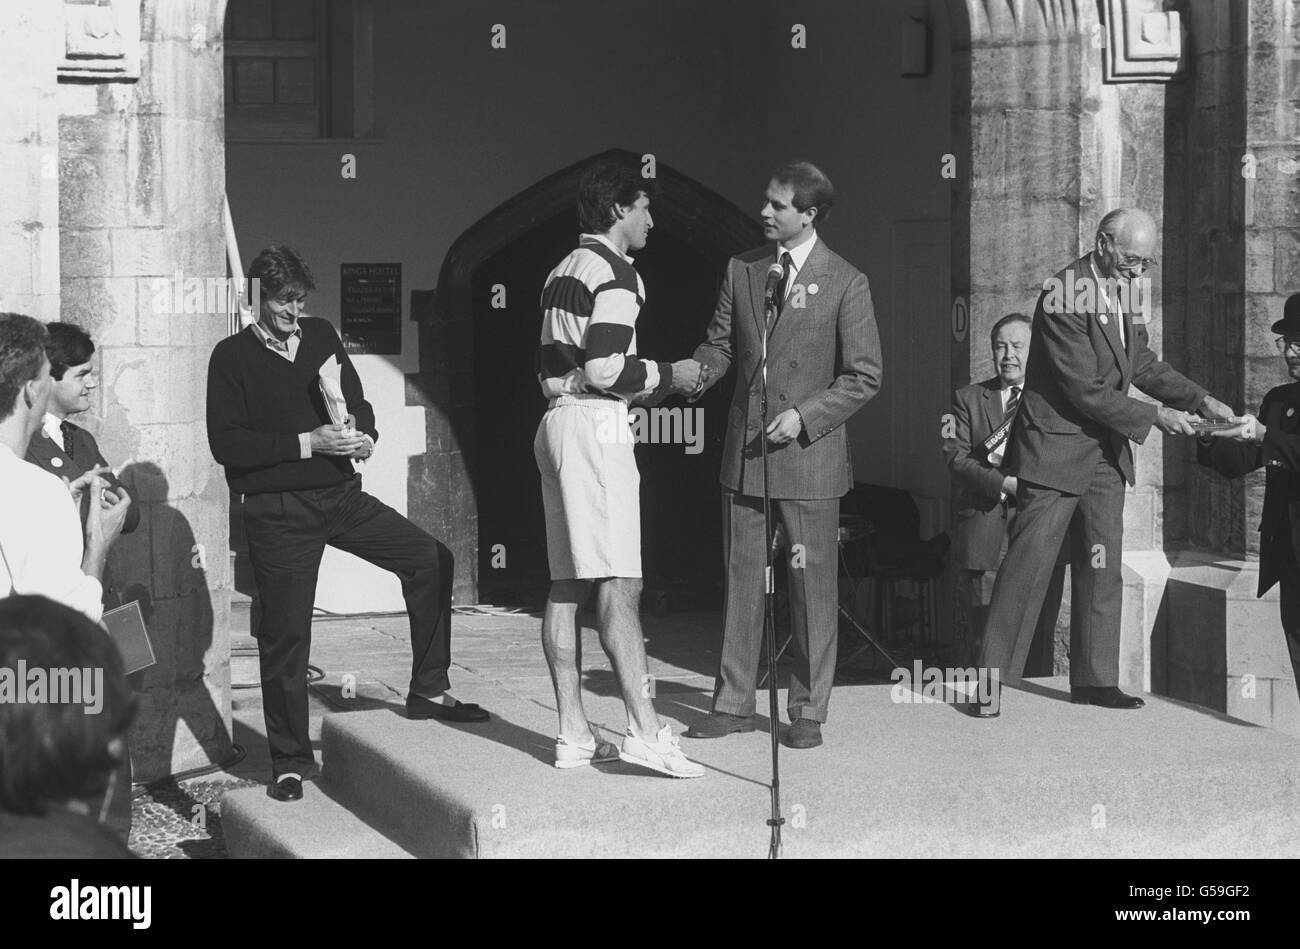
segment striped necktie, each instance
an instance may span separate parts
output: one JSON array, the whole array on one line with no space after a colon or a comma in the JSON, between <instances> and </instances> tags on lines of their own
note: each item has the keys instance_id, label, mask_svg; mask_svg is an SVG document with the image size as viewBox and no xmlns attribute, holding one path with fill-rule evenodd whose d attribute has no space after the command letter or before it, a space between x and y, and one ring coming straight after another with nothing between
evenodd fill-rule
<instances>
[{"instance_id":1,"label":"striped necktie","mask_svg":"<svg viewBox=\"0 0 1300 949\"><path fill-rule=\"evenodd\" d=\"M1018 407L1020 399L1021 386L1012 386L1010 390L1011 394L1006 407L1003 418L1003 423L1013 416Z\"/></svg>"},{"instance_id":2,"label":"striped necktie","mask_svg":"<svg viewBox=\"0 0 1300 949\"><path fill-rule=\"evenodd\" d=\"M792 257L788 251L782 254L781 263L783 270L783 276L778 291L778 309L783 310L786 294L791 280L794 267Z\"/></svg>"}]
</instances>

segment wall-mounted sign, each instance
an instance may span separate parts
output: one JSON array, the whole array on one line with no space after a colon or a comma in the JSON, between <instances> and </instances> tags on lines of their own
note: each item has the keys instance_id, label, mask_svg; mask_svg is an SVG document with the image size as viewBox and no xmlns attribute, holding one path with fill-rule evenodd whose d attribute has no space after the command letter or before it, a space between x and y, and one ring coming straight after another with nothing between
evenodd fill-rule
<instances>
[{"instance_id":1,"label":"wall-mounted sign","mask_svg":"<svg viewBox=\"0 0 1300 949\"><path fill-rule=\"evenodd\" d=\"M966 299L958 295L954 300L951 309L951 326L953 338L957 342L965 341L969 327L969 311Z\"/></svg>"},{"instance_id":2,"label":"wall-mounted sign","mask_svg":"<svg viewBox=\"0 0 1300 949\"><path fill-rule=\"evenodd\" d=\"M345 350L350 354L401 354L401 263L343 263L341 267L341 329Z\"/></svg>"}]
</instances>

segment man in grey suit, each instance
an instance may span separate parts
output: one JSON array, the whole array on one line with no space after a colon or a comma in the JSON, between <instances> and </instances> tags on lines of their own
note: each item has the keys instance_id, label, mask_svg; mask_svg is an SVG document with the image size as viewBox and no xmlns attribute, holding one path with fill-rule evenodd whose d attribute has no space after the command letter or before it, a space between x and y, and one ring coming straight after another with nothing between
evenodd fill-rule
<instances>
[{"instance_id":1,"label":"man in grey suit","mask_svg":"<svg viewBox=\"0 0 1300 949\"><path fill-rule=\"evenodd\" d=\"M1006 472L1006 448L1023 389L1031 334L1031 318L1021 313L1013 313L998 319L989 334L997 376L958 389L954 394L951 430L944 439L943 451L954 482L954 519L951 531L950 559L956 574L957 598L968 614L967 639L958 662L971 665L978 653L992 586L992 575L1002 561L1009 525L1014 521L1017 479ZM1061 603L1068 552L1063 542L1039 616L1026 675L1051 675L1055 626Z\"/></svg>"},{"instance_id":2,"label":"man in grey suit","mask_svg":"<svg viewBox=\"0 0 1300 949\"><path fill-rule=\"evenodd\" d=\"M1093 250L1048 280L1036 306L1023 396L1011 437L1010 472L1017 477L1017 516L1010 530L1008 552L996 579L979 664L984 669L999 669L1002 682L1020 679L1056 554L1068 528L1071 532L1071 702L1115 709L1140 709L1144 701L1118 689L1122 591L1123 516L1126 484L1134 484L1134 461L1130 442L1144 443L1153 426L1168 434L1194 434L1188 410L1213 418L1232 419L1232 410L1166 364L1149 349L1145 320L1134 316L1149 306L1149 281L1142 281L1157 243L1156 225L1149 214L1135 208L1109 212L1098 226ZM999 698L969 704L964 710L981 718L999 707ZM1128 396L1129 385L1167 404L1158 406Z\"/></svg>"},{"instance_id":3,"label":"man in grey suit","mask_svg":"<svg viewBox=\"0 0 1300 949\"><path fill-rule=\"evenodd\" d=\"M699 392L718 381L735 362L739 376L729 412L721 473L727 590L722 653L711 714L686 731L687 737L712 738L754 729L755 683L763 627L766 550L763 509L764 479L760 438L766 438L774 522L784 525L789 563L792 640L795 657L787 703L791 724L784 737L789 747L808 748L821 744L834 673L837 638L837 582L839 503L852 485L850 450L844 423L878 391L881 383L881 350L867 277L826 247L814 227L826 220L835 196L830 179L808 162L794 162L777 169L768 185L761 214L766 236L775 243L730 260L706 340L693 354L703 367ZM782 281L774 290L778 314L767 329L764 302L769 269L782 265ZM769 425L760 431L761 361L765 331L769 333L767 373Z\"/></svg>"}]
</instances>

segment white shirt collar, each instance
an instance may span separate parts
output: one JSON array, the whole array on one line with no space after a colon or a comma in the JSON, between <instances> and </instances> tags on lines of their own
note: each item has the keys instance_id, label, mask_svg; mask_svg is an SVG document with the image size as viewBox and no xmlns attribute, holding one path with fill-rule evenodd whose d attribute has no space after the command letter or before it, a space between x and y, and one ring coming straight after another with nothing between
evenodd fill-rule
<instances>
[{"instance_id":1,"label":"white shirt collar","mask_svg":"<svg viewBox=\"0 0 1300 949\"><path fill-rule=\"evenodd\" d=\"M297 337L300 341L302 337L301 323L297 324L293 332L283 341L270 333L258 321L254 321L251 325L256 335L262 340L263 344L282 350L287 348L288 340Z\"/></svg>"},{"instance_id":2,"label":"white shirt collar","mask_svg":"<svg viewBox=\"0 0 1300 949\"><path fill-rule=\"evenodd\" d=\"M627 254L617 248L608 237L602 234L585 233L580 235L580 239L587 238L601 242L612 250L620 257L630 263L634 263L633 259Z\"/></svg>"},{"instance_id":3,"label":"white shirt collar","mask_svg":"<svg viewBox=\"0 0 1300 949\"><path fill-rule=\"evenodd\" d=\"M805 241L794 249L789 249L779 244L777 250L777 260L779 261L782 255L788 252L792 260L795 274L799 273L803 268L806 261L818 239L815 229L810 239Z\"/></svg>"},{"instance_id":4,"label":"white shirt collar","mask_svg":"<svg viewBox=\"0 0 1300 949\"><path fill-rule=\"evenodd\" d=\"M46 412L43 419L42 428L47 435L57 444L62 445L62 433L61 424L63 420L51 413Z\"/></svg>"}]
</instances>

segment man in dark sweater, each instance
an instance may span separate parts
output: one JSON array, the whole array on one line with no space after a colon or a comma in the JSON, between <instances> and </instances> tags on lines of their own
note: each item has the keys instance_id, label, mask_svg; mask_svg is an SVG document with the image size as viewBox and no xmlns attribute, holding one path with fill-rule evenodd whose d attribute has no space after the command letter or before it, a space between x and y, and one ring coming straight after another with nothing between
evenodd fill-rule
<instances>
[{"instance_id":1,"label":"man in dark sweater","mask_svg":"<svg viewBox=\"0 0 1300 949\"><path fill-rule=\"evenodd\" d=\"M317 572L327 543L399 575L408 612L413 652L412 675L406 703L408 717L479 723L490 716L476 705L457 702L449 696L450 616L453 557L443 544L362 490L354 462L369 458L378 437L373 409L364 397L360 380L331 323L302 314L302 302L315 283L304 261L290 248L275 246L261 252L249 267L249 277L260 283L259 322L217 344L209 364L206 422L212 454L225 469L231 489L243 495L244 526L262 613L252 633L258 640L265 721L274 772L268 793L278 801L302 798L302 779L315 765L308 729L307 671ZM346 401L346 422L332 423L326 388Z\"/></svg>"}]
</instances>

